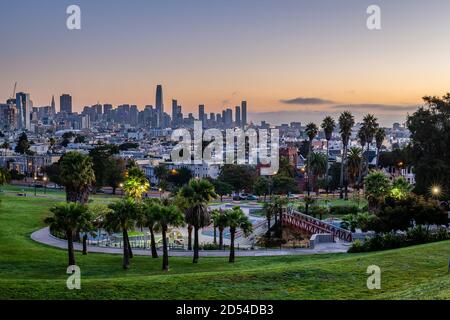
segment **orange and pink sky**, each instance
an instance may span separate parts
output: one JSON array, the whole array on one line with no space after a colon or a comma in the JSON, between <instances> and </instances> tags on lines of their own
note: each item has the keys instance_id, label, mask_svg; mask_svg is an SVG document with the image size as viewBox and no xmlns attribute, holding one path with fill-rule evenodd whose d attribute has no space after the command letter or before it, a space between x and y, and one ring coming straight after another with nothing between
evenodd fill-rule
<instances>
[{"instance_id":1,"label":"orange and pink sky","mask_svg":"<svg viewBox=\"0 0 450 320\"><path fill-rule=\"evenodd\" d=\"M83 106L97 103L136 104L141 108L155 102L156 84L163 84L165 108L170 113L171 98L177 99L185 112L197 113L197 104L205 104L207 112L217 112L226 107L233 107L243 100L248 100L250 119L257 122L265 118L272 123L296 121L319 121L325 113L336 115L345 108L354 111L357 118L367 112L375 113L386 126L396 121L403 122L407 113L413 111L424 95L441 95L450 90L450 18L450 2L443 0L398 0L394 1L336 0L303 1L299 0L194 0L190 1L178 0L155 1L151 0L84 0L78 1L44 0L0 1L0 37L2 44L0 52L0 103L11 96L15 80L20 91L29 92L35 105L49 105L51 96L69 92L73 97L75 110L80 111ZM71 4L79 4L82 14L82 30L66 29L66 7ZM382 30L371 31L366 28L366 8L374 3L381 7Z\"/></svg>"}]
</instances>

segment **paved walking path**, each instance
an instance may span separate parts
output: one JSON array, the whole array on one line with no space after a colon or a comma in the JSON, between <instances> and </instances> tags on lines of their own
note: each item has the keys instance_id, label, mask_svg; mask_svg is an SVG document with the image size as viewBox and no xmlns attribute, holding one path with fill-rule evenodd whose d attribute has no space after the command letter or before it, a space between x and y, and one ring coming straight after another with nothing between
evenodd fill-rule
<instances>
[{"instance_id":1,"label":"paved walking path","mask_svg":"<svg viewBox=\"0 0 450 320\"><path fill-rule=\"evenodd\" d=\"M249 250L236 250L236 256L274 256L297 255L315 254L334 253L343 253L348 251L349 244L339 243L329 243L317 245L314 249L267 249ZM67 249L67 242L51 235L50 235L48 226L31 234L31 239L37 242L62 249ZM121 248L112 248L92 246L88 246L88 252L98 253L121 254L124 252ZM221 251L217 250L205 250L200 252L200 256L209 257L224 257L230 255L228 250ZM169 251L169 256L192 256L192 252L188 251L174 250ZM136 255L151 255L150 250L137 249L133 249L133 253ZM79 243L74 243L74 247L76 251L81 251L83 246Z\"/></svg>"}]
</instances>

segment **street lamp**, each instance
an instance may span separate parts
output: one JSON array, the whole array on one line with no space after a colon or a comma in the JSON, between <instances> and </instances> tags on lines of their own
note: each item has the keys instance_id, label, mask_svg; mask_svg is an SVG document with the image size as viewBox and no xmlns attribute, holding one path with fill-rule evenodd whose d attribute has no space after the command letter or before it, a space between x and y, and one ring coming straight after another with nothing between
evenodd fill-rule
<instances>
[{"instance_id":1,"label":"street lamp","mask_svg":"<svg viewBox=\"0 0 450 320\"><path fill-rule=\"evenodd\" d=\"M162 188L160 188L158 189L160 194L160 199L162 196Z\"/></svg>"},{"instance_id":2,"label":"street lamp","mask_svg":"<svg viewBox=\"0 0 450 320\"><path fill-rule=\"evenodd\" d=\"M120 183L119 186L121 189L121 195L123 198L123 192L124 194L123 188L124 184L122 183Z\"/></svg>"},{"instance_id":3,"label":"street lamp","mask_svg":"<svg viewBox=\"0 0 450 320\"><path fill-rule=\"evenodd\" d=\"M45 176L43 177L44 185L44 194L46 194L47 180L48 180L47 176Z\"/></svg>"},{"instance_id":4,"label":"street lamp","mask_svg":"<svg viewBox=\"0 0 450 320\"><path fill-rule=\"evenodd\" d=\"M435 185L431 187L431 193L435 198L439 198L442 192L442 190L440 186L439 185Z\"/></svg>"},{"instance_id":5,"label":"street lamp","mask_svg":"<svg viewBox=\"0 0 450 320\"><path fill-rule=\"evenodd\" d=\"M38 195L37 194L37 185L36 184L37 180L37 176L35 175L33 179L34 179L34 196Z\"/></svg>"}]
</instances>

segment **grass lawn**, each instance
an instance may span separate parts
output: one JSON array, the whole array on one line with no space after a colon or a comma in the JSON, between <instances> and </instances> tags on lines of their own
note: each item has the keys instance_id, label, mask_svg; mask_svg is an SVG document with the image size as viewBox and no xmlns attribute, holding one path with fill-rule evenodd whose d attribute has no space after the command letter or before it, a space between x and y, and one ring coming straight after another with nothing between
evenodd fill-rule
<instances>
[{"instance_id":1,"label":"grass lawn","mask_svg":"<svg viewBox=\"0 0 450 320\"><path fill-rule=\"evenodd\" d=\"M43 226L43 218L48 215L48 207L61 199L50 198L18 197L14 194L6 193L1 196L0 219L0 299L285 299L450 299L450 274L447 270L450 247L450 241L376 253L351 254L337 254L279 257L237 257L236 264L228 264L226 258L200 258L199 264L193 265L190 258L170 258L171 271L165 274L161 270L161 259L153 259L149 256L132 258L131 268L125 272L121 267L121 256L102 254L76 255L77 262L81 269L81 290L70 291L66 287L66 270L67 256L66 251L35 243L29 237L31 233ZM374 264L380 266L382 273L381 283L382 290L368 290L366 286L366 268ZM93 196L94 201L103 201L101 196Z\"/></svg>"}]
</instances>

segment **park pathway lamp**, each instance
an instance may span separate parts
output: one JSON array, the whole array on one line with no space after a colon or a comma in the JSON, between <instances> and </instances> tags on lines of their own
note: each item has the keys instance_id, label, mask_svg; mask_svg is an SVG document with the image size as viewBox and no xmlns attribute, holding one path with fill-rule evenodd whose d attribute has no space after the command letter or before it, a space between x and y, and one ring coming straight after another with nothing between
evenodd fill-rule
<instances>
[{"instance_id":1,"label":"park pathway lamp","mask_svg":"<svg viewBox=\"0 0 450 320\"><path fill-rule=\"evenodd\" d=\"M124 184L122 183L120 183L119 186L121 190L121 197L123 197L124 190L123 189Z\"/></svg>"},{"instance_id":2,"label":"park pathway lamp","mask_svg":"<svg viewBox=\"0 0 450 320\"><path fill-rule=\"evenodd\" d=\"M47 176L45 176L43 177L44 185L44 194L46 194L47 184L47 180L48 180Z\"/></svg>"},{"instance_id":3,"label":"park pathway lamp","mask_svg":"<svg viewBox=\"0 0 450 320\"><path fill-rule=\"evenodd\" d=\"M37 177L35 174L33 178L34 182L34 196L38 195L37 194Z\"/></svg>"},{"instance_id":4,"label":"park pathway lamp","mask_svg":"<svg viewBox=\"0 0 450 320\"><path fill-rule=\"evenodd\" d=\"M439 199L442 193L442 188L438 185L433 185L431 188L431 193L433 197L434 198Z\"/></svg>"},{"instance_id":5,"label":"park pathway lamp","mask_svg":"<svg viewBox=\"0 0 450 320\"><path fill-rule=\"evenodd\" d=\"M162 188L160 188L158 189L160 194L160 198L162 198Z\"/></svg>"}]
</instances>

